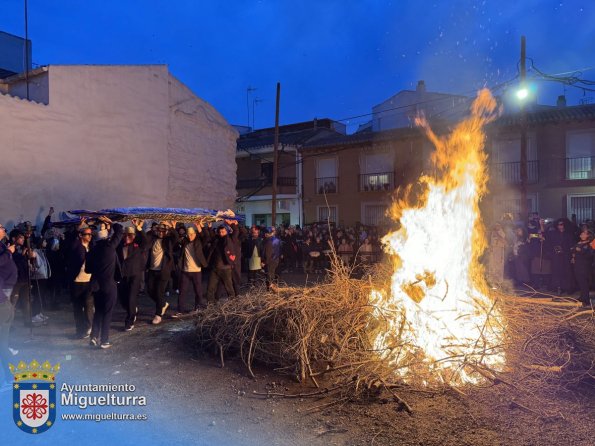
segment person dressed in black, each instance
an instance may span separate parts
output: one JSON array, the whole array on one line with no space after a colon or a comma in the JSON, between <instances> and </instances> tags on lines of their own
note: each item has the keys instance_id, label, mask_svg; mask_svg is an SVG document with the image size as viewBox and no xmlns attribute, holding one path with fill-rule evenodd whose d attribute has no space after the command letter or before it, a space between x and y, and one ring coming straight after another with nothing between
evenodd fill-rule
<instances>
[{"instance_id":1,"label":"person dressed in black","mask_svg":"<svg viewBox=\"0 0 595 446\"><path fill-rule=\"evenodd\" d=\"M259 227L253 226L250 231L250 236L243 244L243 257L248 261L248 282L252 287L256 283L258 274L262 269L262 264L264 255L263 248L263 241L260 235Z\"/></svg>"},{"instance_id":2,"label":"person dressed in black","mask_svg":"<svg viewBox=\"0 0 595 446\"><path fill-rule=\"evenodd\" d=\"M264 261L266 269L266 280L267 288L270 289L277 276L277 269L282 258L281 251L282 248L280 239L275 236L275 227L269 227L265 235L265 240L263 245L264 255Z\"/></svg>"},{"instance_id":3,"label":"person dressed in black","mask_svg":"<svg viewBox=\"0 0 595 446\"><path fill-rule=\"evenodd\" d=\"M514 230L515 239L512 245L511 259L512 273L515 285L521 287L530 283L529 264L529 248L527 235L524 228L521 226L517 226Z\"/></svg>"},{"instance_id":4,"label":"person dressed in black","mask_svg":"<svg viewBox=\"0 0 595 446\"><path fill-rule=\"evenodd\" d=\"M572 249L572 264L574 272L574 276L579 287L580 293L580 297L579 298L583 306L591 306L589 292L592 280L593 249L590 244L593 240L593 234L590 230L585 230L580 233L580 240Z\"/></svg>"},{"instance_id":5,"label":"person dressed in black","mask_svg":"<svg viewBox=\"0 0 595 446\"><path fill-rule=\"evenodd\" d=\"M125 325L125 331L131 331L134 327L138 310L138 297L142 279L144 274L146 261L145 253L147 245L147 237L145 233L142 229L143 221L134 219L132 221L133 226L126 227L123 238L116 250L120 267L121 275L118 285L118 300L126 312Z\"/></svg>"},{"instance_id":6,"label":"person dressed in black","mask_svg":"<svg viewBox=\"0 0 595 446\"><path fill-rule=\"evenodd\" d=\"M234 289L235 296L240 296L240 290L242 282L241 270L242 268L242 242L247 238L247 232L245 227L240 226L237 221L228 219L224 221L230 227L230 232L229 237L233 246L233 252L234 258L232 262L232 282Z\"/></svg>"},{"instance_id":7,"label":"person dressed in black","mask_svg":"<svg viewBox=\"0 0 595 446\"><path fill-rule=\"evenodd\" d=\"M176 230L176 221L159 223L152 232L147 234L148 238L148 273L146 290L149 296L155 303L155 315L151 324L159 324L169 305L165 298L165 294L166 288L174 267L174 248L180 236Z\"/></svg>"},{"instance_id":8,"label":"person dressed in black","mask_svg":"<svg viewBox=\"0 0 595 446\"><path fill-rule=\"evenodd\" d=\"M95 312L92 325L90 345L97 346L99 342L100 347L104 349L113 346L109 341L109 333L113 310L117 300L117 285L115 280L117 268L119 268L116 250L123 236L123 226L116 223L113 227L113 235L108 238L109 230L103 227L95 232L96 241L87 258L85 269L87 273L92 274L92 287L94 291L94 300ZM112 225L111 221L103 216L99 219L107 225Z\"/></svg>"},{"instance_id":9,"label":"person dressed in black","mask_svg":"<svg viewBox=\"0 0 595 446\"><path fill-rule=\"evenodd\" d=\"M228 234L227 225L220 225L216 231L217 235L210 248L207 261L211 271L209 277L207 289L207 303L213 303L215 300L215 296L219 283L222 282L229 298L235 298L232 275L232 265L236 258L235 251L236 247Z\"/></svg>"},{"instance_id":10,"label":"person dressed in black","mask_svg":"<svg viewBox=\"0 0 595 446\"><path fill-rule=\"evenodd\" d=\"M12 258L17 267L18 275L17 281L12 291L11 300L12 305L16 308L19 301L22 303L23 311L23 317L24 325L28 327L32 326L31 307L31 296L30 263L34 257L34 252L25 246L25 235L16 228L10 232L10 237L15 248Z\"/></svg>"},{"instance_id":11,"label":"person dressed in black","mask_svg":"<svg viewBox=\"0 0 595 446\"><path fill-rule=\"evenodd\" d=\"M9 378L8 370L11 353L8 342L10 330L14 315L14 308L10 301L12 290L17 281L18 272L17 267L13 260L13 255L15 251L15 245L8 246L4 244L6 233L4 226L0 224L0 391L8 388L12 388Z\"/></svg>"},{"instance_id":12,"label":"person dressed in black","mask_svg":"<svg viewBox=\"0 0 595 446\"><path fill-rule=\"evenodd\" d=\"M202 285L202 269L208 266L204 253L204 246L208 240L208 231L203 230L203 222L200 220L196 222L196 229L192 227L188 227L185 232L185 236L181 243L181 253L179 261L180 281L180 291L178 303L178 312L172 317L179 317L185 314L193 313L201 307L205 307ZM185 295L188 289L193 289L194 301L193 310L189 311L185 305Z\"/></svg>"},{"instance_id":13,"label":"person dressed in black","mask_svg":"<svg viewBox=\"0 0 595 446\"><path fill-rule=\"evenodd\" d=\"M559 219L556 223L555 229L551 230L546 233L546 241L547 249L552 260L552 272L550 285L551 289L559 294L566 293L572 293L575 287L574 278L571 262L571 248L575 245L575 240L573 235L568 228L570 227L570 222L566 219Z\"/></svg>"},{"instance_id":14,"label":"person dressed in black","mask_svg":"<svg viewBox=\"0 0 595 446\"><path fill-rule=\"evenodd\" d=\"M85 270L86 257L91 247L92 233L91 228L86 225L85 219L82 219L79 227L78 236L69 236L65 241L66 278L70 291L70 295L72 304L76 330L76 337L83 339L90 336L94 311L94 307L91 286L91 274L88 274ZM77 231L73 231L75 235Z\"/></svg>"}]
</instances>

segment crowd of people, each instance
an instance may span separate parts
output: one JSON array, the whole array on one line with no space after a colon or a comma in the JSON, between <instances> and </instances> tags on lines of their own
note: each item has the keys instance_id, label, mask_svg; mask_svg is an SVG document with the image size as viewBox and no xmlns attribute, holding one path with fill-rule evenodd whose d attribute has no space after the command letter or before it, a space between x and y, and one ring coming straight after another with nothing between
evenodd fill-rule
<instances>
[{"instance_id":1,"label":"crowd of people","mask_svg":"<svg viewBox=\"0 0 595 446\"><path fill-rule=\"evenodd\" d=\"M176 312L170 310L173 318L189 315L210 304L238 296L247 288L263 283L270 288L283 273L323 274L330 267L332 247L346 264L371 263L380 260L381 248L377 229L363 227L342 229L323 224L314 224L303 228L291 226L278 228L253 226L248 229L233 219L214 224L199 220L190 225L172 221L154 222L147 228L142 220L134 220L125 225L114 223L106 217L84 219L63 228L52 223L52 207L40 232L29 222L19 224L7 233L5 228L0 228L0 290L0 304L8 315L10 309L21 308L24 324L29 327L45 323L47 319L43 309L58 309L62 294L68 294L71 302L76 336L104 349L111 346L109 335L113 312L118 301L125 310L124 331L132 331L138 314L138 297L143 292L155 303L151 324L158 325L171 305L167 299L177 295ZM206 288L203 292L203 274L206 270Z\"/></svg>"},{"instance_id":2,"label":"crowd of people","mask_svg":"<svg viewBox=\"0 0 595 446\"><path fill-rule=\"evenodd\" d=\"M487 268L488 281L496 288L511 283L516 287L521 287L537 290L547 290L557 295L571 295L578 291L580 300L585 307L592 305L589 292L594 284L595 270L594 258L595 246L594 236L595 232L595 223L591 220L578 225L576 219L561 218L556 220L547 220L540 218L538 213L532 213L526 225L513 223L512 218L504 218L490 229Z\"/></svg>"},{"instance_id":3,"label":"crowd of people","mask_svg":"<svg viewBox=\"0 0 595 446\"><path fill-rule=\"evenodd\" d=\"M76 338L88 339L89 345L105 349L111 347L110 332L113 312L118 301L125 311L123 326L124 331L133 331L139 311L139 295L145 293L155 305L150 323L159 325L170 306L170 299L177 295L176 310L170 310L171 317L178 318L197 313L201 308L239 296L250 287L262 285L271 289L281 274L322 274L330 268L333 258L355 268L382 260L381 233L378 228L362 226L343 228L323 223L304 226L246 227L231 219L215 223L198 220L191 225L171 221L154 222L147 227L143 221L134 219L124 225L103 217L79 221L63 228L54 226L51 207L40 232L28 222L18 225L9 232L0 224L0 358L6 363L10 354L8 335L16 307L20 306L25 327L46 323L45 308L58 309L62 294L70 295ZM491 228L486 259L488 280L495 288L510 283L538 290L546 288L560 295L580 291L580 300L585 305L591 305L589 290L593 284L595 243L593 221L580 226L565 218L549 223L532 213L527 225L517 224L506 218ZM206 287L203 291L203 274Z\"/></svg>"}]
</instances>

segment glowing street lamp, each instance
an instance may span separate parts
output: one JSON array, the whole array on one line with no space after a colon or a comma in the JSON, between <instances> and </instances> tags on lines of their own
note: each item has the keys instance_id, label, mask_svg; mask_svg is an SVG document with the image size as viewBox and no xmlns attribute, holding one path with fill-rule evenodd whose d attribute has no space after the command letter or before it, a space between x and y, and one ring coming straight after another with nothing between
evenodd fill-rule
<instances>
[{"instance_id":1,"label":"glowing street lamp","mask_svg":"<svg viewBox=\"0 0 595 446\"><path fill-rule=\"evenodd\" d=\"M527 88L525 87L523 87L518 90L517 89L516 95L517 99L521 100L522 101L526 99L529 95L529 92Z\"/></svg>"}]
</instances>

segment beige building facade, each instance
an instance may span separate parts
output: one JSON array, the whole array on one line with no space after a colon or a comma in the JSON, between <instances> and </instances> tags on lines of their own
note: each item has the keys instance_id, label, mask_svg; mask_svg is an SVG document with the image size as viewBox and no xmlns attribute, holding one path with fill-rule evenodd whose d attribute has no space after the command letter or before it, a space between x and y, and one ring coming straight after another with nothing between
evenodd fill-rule
<instances>
[{"instance_id":1,"label":"beige building facade","mask_svg":"<svg viewBox=\"0 0 595 446\"><path fill-rule=\"evenodd\" d=\"M428 158L433 148L419 130L414 128L404 128L381 132L368 131L351 135L334 135L324 139L305 143L301 149L303 160L303 210L305 223L330 220L342 226L352 226L359 223L378 226L388 226L392 224L386 213L397 188L414 183L422 172L429 172ZM528 209L548 218L571 217L575 213L578 223L595 218L595 104L570 107L549 107L528 113L528 181L527 187ZM484 220L488 223L499 220L506 213L511 213L516 220L522 220L520 213L520 141L521 129L519 115L505 115L487 129L486 149L489 155L489 193L481 203Z\"/></svg>"}]
</instances>

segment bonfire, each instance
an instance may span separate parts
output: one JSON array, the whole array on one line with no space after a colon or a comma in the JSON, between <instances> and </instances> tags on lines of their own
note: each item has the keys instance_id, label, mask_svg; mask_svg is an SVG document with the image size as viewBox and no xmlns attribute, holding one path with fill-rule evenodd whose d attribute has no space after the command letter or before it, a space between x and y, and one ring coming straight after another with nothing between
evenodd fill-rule
<instances>
[{"instance_id":1,"label":"bonfire","mask_svg":"<svg viewBox=\"0 0 595 446\"><path fill-rule=\"evenodd\" d=\"M226 356L237 355L243 360L250 375L255 376L254 363L270 366L316 388L298 396L337 395L335 401L380 395L387 392L407 411L413 410L396 392L409 388L427 392L452 390L462 395L476 387L499 386L515 391L514 404L551 416L556 413L555 400L539 397L593 382L595 366L595 328L592 309L582 310L576 301L558 302L547 296L513 296L490 290L486 283L480 258L487 247L478 204L486 192L487 171L483 127L498 115L497 103L487 90L482 90L472 105L470 115L447 136L437 137L422 116L417 121L436 148L431 160L434 173L422 176L417 184L398 192L391 210L397 229L382 240L391 260L357 276L333 254L327 281L307 287L279 287L269 291L262 287L221 305L210 307L198 315L196 329L200 347L217 351L223 367Z\"/></svg>"}]
</instances>

